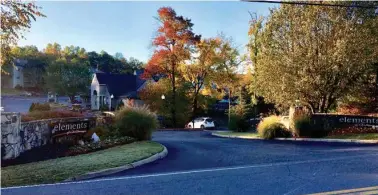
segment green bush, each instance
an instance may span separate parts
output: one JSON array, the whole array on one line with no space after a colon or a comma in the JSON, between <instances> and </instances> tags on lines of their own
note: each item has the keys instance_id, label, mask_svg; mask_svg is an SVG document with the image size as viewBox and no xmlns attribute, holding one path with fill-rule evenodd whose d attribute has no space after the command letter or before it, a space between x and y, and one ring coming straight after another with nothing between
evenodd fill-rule
<instances>
[{"instance_id":1,"label":"green bush","mask_svg":"<svg viewBox=\"0 0 378 195\"><path fill-rule=\"evenodd\" d=\"M291 133L287 129L281 122L281 121L280 117L276 116L270 116L266 118L265 118L258 124L257 129L259 136L265 139L273 139L277 137L290 137L291 135Z\"/></svg>"},{"instance_id":2,"label":"green bush","mask_svg":"<svg viewBox=\"0 0 378 195\"><path fill-rule=\"evenodd\" d=\"M312 137L313 132L313 128L311 124L311 116L306 114L295 114L293 117L293 132L296 136L303 137Z\"/></svg>"},{"instance_id":3,"label":"green bush","mask_svg":"<svg viewBox=\"0 0 378 195\"><path fill-rule=\"evenodd\" d=\"M136 107L126 106L116 112L115 117L115 125L120 135L125 136L129 136L137 139L138 140L150 140L151 138L152 131L158 127L158 123L156 114L150 111L147 106Z\"/></svg>"},{"instance_id":4,"label":"green bush","mask_svg":"<svg viewBox=\"0 0 378 195\"><path fill-rule=\"evenodd\" d=\"M237 132L244 132L248 130L249 128L249 124L247 120L243 117L239 115L235 114L231 114L230 119L230 121L228 125L229 130L231 130Z\"/></svg>"},{"instance_id":5,"label":"green bush","mask_svg":"<svg viewBox=\"0 0 378 195\"><path fill-rule=\"evenodd\" d=\"M99 109L101 111L109 111L109 104L104 104L100 106Z\"/></svg>"},{"instance_id":6,"label":"green bush","mask_svg":"<svg viewBox=\"0 0 378 195\"><path fill-rule=\"evenodd\" d=\"M40 111L50 111L51 109L50 104L48 103L32 103L29 109L29 112Z\"/></svg>"},{"instance_id":7,"label":"green bush","mask_svg":"<svg viewBox=\"0 0 378 195\"><path fill-rule=\"evenodd\" d=\"M120 101L116 108L116 110L122 109L124 106L124 105L123 101Z\"/></svg>"}]
</instances>

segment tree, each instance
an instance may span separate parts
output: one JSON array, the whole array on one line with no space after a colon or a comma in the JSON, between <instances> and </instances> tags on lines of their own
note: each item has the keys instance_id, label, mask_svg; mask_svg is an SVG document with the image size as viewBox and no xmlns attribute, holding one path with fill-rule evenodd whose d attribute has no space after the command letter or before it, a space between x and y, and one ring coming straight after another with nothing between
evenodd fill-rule
<instances>
[{"instance_id":1,"label":"tree","mask_svg":"<svg viewBox=\"0 0 378 195\"><path fill-rule=\"evenodd\" d=\"M155 50L153 55L147 64L144 76L146 78L150 78L156 75L165 75L170 80L172 93L171 104L171 112L173 125L176 126L176 91L177 85L176 81L179 74L178 70L178 66L186 60L190 59L191 51L196 43L200 41L200 36L196 35L192 32L192 28L193 24L190 19L187 19L181 16L177 16L176 12L171 7L163 7L158 10L158 19L161 24L157 31L157 35L154 40L153 43Z\"/></svg>"},{"instance_id":2,"label":"tree","mask_svg":"<svg viewBox=\"0 0 378 195\"><path fill-rule=\"evenodd\" d=\"M223 34L222 37L223 41L219 49L218 60L218 66L214 70L214 75L217 76L212 77L213 83L216 84L217 88L221 90L226 93L229 101L229 107L228 111L229 121L230 123L231 109L231 99L234 95L233 92L239 87L239 83L240 79L236 74L236 70L243 61L242 60L239 55L239 53L235 46L233 46L232 40L225 38Z\"/></svg>"},{"instance_id":3,"label":"tree","mask_svg":"<svg viewBox=\"0 0 378 195\"><path fill-rule=\"evenodd\" d=\"M285 107L292 106L297 99L300 103L310 108L315 112L326 112L335 105L338 100L351 92L354 86L358 85L366 74L369 66L376 60L378 43L377 35L378 19L374 14L374 10L353 8L318 6L294 5L282 5L281 7L272 11L263 29L261 41L261 50L258 54L258 61L256 65L256 82L258 90L265 99ZM346 4L352 4L352 2L342 2Z\"/></svg>"},{"instance_id":4,"label":"tree","mask_svg":"<svg viewBox=\"0 0 378 195\"><path fill-rule=\"evenodd\" d=\"M177 113L176 124L177 125L173 126L172 116L170 112L172 104L170 104L172 95L171 96L172 91L170 89L170 83L169 79L161 78L158 83L148 81L147 85L143 89L139 94L141 98L149 107L153 111L158 113L159 115L164 117L164 125L168 127L176 127L176 126L183 127L190 117L190 102L189 98L187 94L187 85L179 85L177 89L177 96L176 109L181 111ZM164 99L160 98L163 94L166 98Z\"/></svg>"},{"instance_id":5,"label":"tree","mask_svg":"<svg viewBox=\"0 0 378 195\"><path fill-rule=\"evenodd\" d=\"M51 91L60 95L65 95L69 96L70 100L72 101L75 95L83 94L87 94L89 89L90 81L91 77L89 69L86 65L69 63L62 59L53 62L47 67L45 76L46 84L47 89Z\"/></svg>"},{"instance_id":6,"label":"tree","mask_svg":"<svg viewBox=\"0 0 378 195\"><path fill-rule=\"evenodd\" d=\"M1 47L0 66L3 66L5 64L11 64L14 58L12 57L10 52L11 50L11 45L16 45L18 40L21 38L24 38L23 33L25 31L31 27L31 23L34 19L35 22L37 16L46 17L39 11L40 7L36 6L34 2L26 2L18 1L2 0L1 3ZM3 69L0 70L3 72Z\"/></svg>"},{"instance_id":7,"label":"tree","mask_svg":"<svg viewBox=\"0 0 378 195\"><path fill-rule=\"evenodd\" d=\"M27 63L23 70L24 74L25 80L28 80L31 84L32 87L42 89L43 87L43 76L44 72L49 60L45 54L39 51L37 47L33 45L29 45L31 46L17 47L13 47L11 51L12 54L15 58L27 60Z\"/></svg>"},{"instance_id":8,"label":"tree","mask_svg":"<svg viewBox=\"0 0 378 195\"><path fill-rule=\"evenodd\" d=\"M50 44L52 43L48 43L46 47L43 52L48 55L53 56L56 58L60 58L61 56L62 49L60 44L56 43Z\"/></svg>"},{"instance_id":9,"label":"tree","mask_svg":"<svg viewBox=\"0 0 378 195\"><path fill-rule=\"evenodd\" d=\"M184 62L184 64L180 67L182 72L183 78L188 84L189 82L191 97L192 95L192 119L198 114L198 107L199 107L198 103L201 90L207 87L211 84L211 77L215 76L213 70L217 68L218 64L218 52L220 48L221 44L221 39L206 39L199 42L196 46L196 50L195 52L197 55L193 57L190 63Z\"/></svg>"}]
</instances>

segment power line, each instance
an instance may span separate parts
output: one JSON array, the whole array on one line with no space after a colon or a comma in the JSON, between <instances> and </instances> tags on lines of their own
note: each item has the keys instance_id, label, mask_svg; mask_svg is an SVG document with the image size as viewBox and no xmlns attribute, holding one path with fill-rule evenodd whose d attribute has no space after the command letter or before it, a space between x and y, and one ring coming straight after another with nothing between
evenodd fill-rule
<instances>
[{"instance_id":1,"label":"power line","mask_svg":"<svg viewBox=\"0 0 378 195\"><path fill-rule=\"evenodd\" d=\"M356 5L352 5L334 4L326 4L320 3L306 2L288 1L280 1L262 0L243 0L241 1L250 2L266 3L283 4L300 5L304 5L321 6L338 7L356 8L373 9L378 9L378 7L370 6Z\"/></svg>"}]
</instances>

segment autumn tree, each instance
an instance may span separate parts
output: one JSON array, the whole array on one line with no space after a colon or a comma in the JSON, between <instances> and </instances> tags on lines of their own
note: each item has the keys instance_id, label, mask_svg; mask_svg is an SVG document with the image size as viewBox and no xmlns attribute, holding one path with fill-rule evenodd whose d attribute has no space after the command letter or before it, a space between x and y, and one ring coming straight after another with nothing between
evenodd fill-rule
<instances>
[{"instance_id":1,"label":"autumn tree","mask_svg":"<svg viewBox=\"0 0 378 195\"><path fill-rule=\"evenodd\" d=\"M19 0L14 1L8 0L1 0L1 46L0 66L7 64L11 64L12 60L14 59L11 55L11 46L17 44L17 42L20 38L24 38L23 33L31 27L31 22L36 20L36 17L40 16L41 17L46 17L39 11L40 7L36 6L34 2L23 2ZM1 67L1 72L4 70Z\"/></svg>"},{"instance_id":2,"label":"autumn tree","mask_svg":"<svg viewBox=\"0 0 378 195\"><path fill-rule=\"evenodd\" d=\"M192 117L195 117L198 113L198 104L200 93L202 89L211 87L211 77L215 77L213 69L216 69L219 64L218 62L219 56L219 49L221 45L221 39L211 39L213 38L201 40L196 46L196 49L189 63L188 60L182 65L180 67L184 80L189 84L190 88L189 92L192 97Z\"/></svg>"},{"instance_id":3,"label":"autumn tree","mask_svg":"<svg viewBox=\"0 0 378 195\"><path fill-rule=\"evenodd\" d=\"M261 51L258 55L256 67L256 79L258 90L268 101L287 107L294 104L297 99L301 104L309 107L315 112L326 112L335 105L338 100L351 92L355 86L360 84L372 64L376 61L378 42L377 36L378 22L373 9L361 9L353 7L316 6L296 5L281 5L281 7L272 11L266 22L262 33L261 44ZM353 2L337 2L351 6ZM334 2L326 2L330 5ZM365 2L370 4L373 2Z\"/></svg>"},{"instance_id":4,"label":"autumn tree","mask_svg":"<svg viewBox=\"0 0 378 195\"><path fill-rule=\"evenodd\" d=\"M153 41L155 48L153 55L148 62L146 68L144 76L146 79L156 75L164 75L170 80L172 93L171 104L171 112L173 125L176 126L176 100L177 76L179 75L178 66L186 60L190 59L191 52L195 44L200 41L200 36L196 35L192 32L192 28L193 24L191 20L177 15L173 9L169 7L163 7L158 10L158 19L160 23L160 26L157 31L157 34Z\"/></svg>"}]
</instances>

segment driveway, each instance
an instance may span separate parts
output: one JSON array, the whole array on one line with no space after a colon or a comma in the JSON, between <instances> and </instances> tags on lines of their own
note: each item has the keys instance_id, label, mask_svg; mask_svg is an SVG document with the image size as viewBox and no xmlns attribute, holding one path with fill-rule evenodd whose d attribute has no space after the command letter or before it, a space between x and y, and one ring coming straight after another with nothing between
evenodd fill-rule
<instances>
[{"instance_id":1,"label":"driveway","mask_svg":"<svg viewBox=\"0 0 378 195\"><path fill-rule=\"evenodd\" d=\"M378 185L378 147L347 144L311 143L297 142L231 139L212 137L209 132L163 132L154 132L153 139L165 145L169 152L167 157L153 163L127 171L103 178L98 178L91 180L69 183L37 186L2 190L3 194L304 194L344 189L369 187Z\"/></svg>"}]
</instances>

